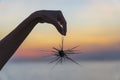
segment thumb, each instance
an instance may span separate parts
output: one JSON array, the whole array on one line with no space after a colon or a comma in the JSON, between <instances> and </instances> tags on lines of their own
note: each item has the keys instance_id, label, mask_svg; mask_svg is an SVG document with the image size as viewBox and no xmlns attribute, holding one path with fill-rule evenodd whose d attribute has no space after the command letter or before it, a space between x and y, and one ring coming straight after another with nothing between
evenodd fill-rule
<instances>
[{"instance_id":1,"label":"thumb","mask_svg":"<svg viewBox=\"0 0 120 80\"><path fill-rule=\"evenodd\" d=\"M56 27L56 28L59 33L63 35L66 35L66 33L65 33L63 28L57 21L52 24Z\"/></svg>"}]
</instances>

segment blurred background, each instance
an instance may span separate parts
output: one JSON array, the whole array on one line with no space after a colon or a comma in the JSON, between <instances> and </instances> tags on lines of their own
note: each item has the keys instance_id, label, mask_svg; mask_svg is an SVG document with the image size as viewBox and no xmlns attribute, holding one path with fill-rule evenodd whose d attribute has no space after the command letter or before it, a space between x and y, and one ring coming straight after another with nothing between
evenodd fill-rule
<instances>
[{"instance_id":1,"label":"blurred background","mask_svg":"<svg viewBox=\"0 0 120 80\"><path fill-rule=\"evenodd\" d=\"M41 52L41 50L45 50L50 51L54 47L58 48L61 43L61 36L54 27L53 25L44 23L45 24L37 24L36 26L31 33L19 48L8 63L7 63L3 69L0 73L0 80L35 80L43 79L46 80L81 80L120 80L119 74L120 74L120 34L120 0L65 0L51 0L53 1L44 0L0 0L0 35L0 39L4 38L7 34L8 34L15 28L26 18L32 13L38 10L61 10L67 22L67 27L68 29L67 36L64 37L64 49L68 49L77 45L81 45L76 49L81 51L76 53L78 53L82 52L82 54L79 54L71 56L73 59L79 62L79 60L82 67L80 67L73 63L67 63L67 61L61 65L60 64L55 67L55 69L51 70L51 69L54 64L48 64L52 58L53 57L49 56L53 54L50 52Z\"/></svg>"}]
</instances>

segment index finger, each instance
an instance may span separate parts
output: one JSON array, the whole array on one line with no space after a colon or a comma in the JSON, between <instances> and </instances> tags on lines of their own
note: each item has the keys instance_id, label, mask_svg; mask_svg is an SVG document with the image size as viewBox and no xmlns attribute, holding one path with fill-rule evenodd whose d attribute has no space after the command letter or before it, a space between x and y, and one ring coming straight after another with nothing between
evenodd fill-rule
<instances>
[{"instance_id":1,"label":"index finger","mask_svg":"<svg viewBox=\"0 0 120 80\"><path fill-rule=\"evenodd\" d=\"M67 29L67 23L61 11L60 11L59 15L57 17L58 22L62 25L62 30L65 35L66 35Z\"/></svg>"}]
</instances>

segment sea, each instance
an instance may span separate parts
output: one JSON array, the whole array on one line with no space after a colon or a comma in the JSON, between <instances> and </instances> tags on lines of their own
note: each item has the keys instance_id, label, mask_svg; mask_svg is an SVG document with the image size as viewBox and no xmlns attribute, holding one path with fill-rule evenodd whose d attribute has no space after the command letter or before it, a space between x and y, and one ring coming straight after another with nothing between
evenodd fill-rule
<instances>
[{"instance_id":1,"label":"sea","mask_svg":"<svg viewBox=\"0 0 120 80\"><path fill-rule=\"evenodd\" d=\"M40 62L8 62L0 72L0 80L120 80L120 61L79 61L80 65L78 65L74 63L66 62L58 64L54 63Z\"/></svg>"}]
</instances>

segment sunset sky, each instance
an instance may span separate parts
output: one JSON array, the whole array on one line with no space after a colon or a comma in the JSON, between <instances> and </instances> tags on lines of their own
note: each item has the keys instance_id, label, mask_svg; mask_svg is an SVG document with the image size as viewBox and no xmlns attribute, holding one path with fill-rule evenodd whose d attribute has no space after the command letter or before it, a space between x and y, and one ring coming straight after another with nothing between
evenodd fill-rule
<instances>
[{"instance_id":1,"label":"sunset sky","mask_svg":"<svg viewBox=\"0 0 120 80\"><path fill-rule=\"evenodd\" d=\"M120 53L120 0L51 0L51 3L50 0L0 0L0 39L4 38L9 32L10 32L34 11L46 9L47 10L60 10L62 11L67 22L67 26L68 30L67 35L64 39L64 45L65 49L78 45L81 47L77 48L83 52L88 53L103 51L119 51ZM31 33L19 48L16 52L15 56L29 56L31 57L41 55L46 55L51 53L43 53L39 51L42 50L51 50L53 46L58 48L61 42L61 36L54 27L54 26L49 24L43 23L45 24L37 24L36 26Z\"/></svg>"}]
</instances>

